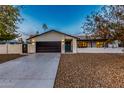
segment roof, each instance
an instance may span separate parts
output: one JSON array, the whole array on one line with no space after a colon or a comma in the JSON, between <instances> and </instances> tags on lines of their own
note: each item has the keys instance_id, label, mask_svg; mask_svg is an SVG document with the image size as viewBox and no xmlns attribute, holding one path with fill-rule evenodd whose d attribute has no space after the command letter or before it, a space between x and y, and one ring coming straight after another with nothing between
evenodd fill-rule
<instances>
[{"instance_id":1,"label":"roof","mask_svg":"<svg viewBox=\"0 0 124 93\"><path fill-rule=\"evenodd\" d=\"M49 31L42 33L38 35L33 36L28 38L27 40L40 36L51 32L54 32L66 35L71 37L79 39L78 38L78 37L64 33L59 31L53 30L49 30Z\"/></svg>"},{"instance_id":2,"label":"roof","mask_svg":"<svg viewBox=\"0 0 124 93\"><path fill-rule=\"evenodd\" d=\"M79 40L107 40L105 38L97 37L90 35L81 35L83 36L78 36Z\"/></svg>"}]
</instances>

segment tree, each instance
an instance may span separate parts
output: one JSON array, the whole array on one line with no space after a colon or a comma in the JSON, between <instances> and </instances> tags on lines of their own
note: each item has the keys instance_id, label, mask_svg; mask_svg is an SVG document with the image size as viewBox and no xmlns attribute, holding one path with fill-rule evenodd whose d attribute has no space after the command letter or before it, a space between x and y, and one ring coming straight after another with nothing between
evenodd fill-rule
<instances>
[{"instance_id":1,"label":"tree","mask_svg":"<svg viewBox=\"0 0 124 93\"><path fill-rule=\"evenodd\" d=\"M36 35L39 35L39 31L36 31Z\"/></svg>"},{"instance_id":2,"label":"tree","mask_svg":"<svg viewBox=\"0 0 124 93\"><path fill-rule=\"evenodd\" d=\"M86 20L83 25L82 27L84 30L84 32L89 33L95 34L96 38L98 36L102 38L107 38L109 42L116 40L123 42L124 42L124 6L118 5L119 6L111 5L109 6L103 6L100 10L100 11L95 12L97 13L92 14L86 18Z\"/></svg>"},{"instance_id":3,"label":"tree","mask_svg":"<svg viewBox=\"0 0 124 93\"><path fill-rule=\"evenodd\" d=\"M23 38L19 38L18 41L19 43L23 44L24 42Z\"/></svg>"},{"instance_id":4,"label":"tree","mask_svg":"<svg viewBox=\"0 0 124 93\"><path fill-rule=\"evenodd\" d=\"M11 40L17 38L19 35L18 31L17 33L17 27L18 29L17 25L20 21L21 22L22 19L19 12L19 7L18 6L6 5L0 5L0 40Z\"/></svg>"},{"instance_id":5,"label":"tree","mask_svg":"<svg viewBox=\"0 0 124 93\"><path fill-rule=\"evenodd\" d=\"M42 27L44 31L45 32L48 28L49 27L45 24L43 24Z\"/></svg>"},{"instance_id":6,"label":"tree","mask_svg":"<svg viewBox=\"0 0 124 93\"><path fill-rule=\"evenodd\" d=\"M95 21L95 18L97 15L96 11L95 13L92 13L86 17L86 20L81 28L83 29L83 33L88 34L94 33L97 29L96 27L97 25Z\"/></svg>"},{"instance_id":7,"label":"tree","mask_svg":"<svg viewBox=\"0 0 124 93\"><path fill-rule=\"evenodd\" d=\"M108 30L110 38L111 36L112 38L112 40L118 40L122 42L124 42L124 6L119 6L121 5L115 6L111 6L113 5L109 6L104 6L102 11L104 12L102 13L104 18L108 23L108 25L106 26Z\"/></svg>"}]
</instances>

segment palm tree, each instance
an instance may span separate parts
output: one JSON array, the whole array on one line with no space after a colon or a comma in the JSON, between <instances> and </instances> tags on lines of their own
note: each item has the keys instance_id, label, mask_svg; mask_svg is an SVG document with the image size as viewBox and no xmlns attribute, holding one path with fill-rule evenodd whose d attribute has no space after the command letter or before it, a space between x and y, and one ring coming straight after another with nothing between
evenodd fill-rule
<instances>
[{"instance_id":1,"label":"palm tree","mask_svg":"<svg viewBox=\"0 0 124 93\"><path fill-rule=\"evenodd\" d=\"M44 31L45 32L48 28L48 27L45 23L44 25L43 23L42 28Z\"/></svg>"},{"instance_id":2,"label":"palm tree","mask_svg":"<svg viewBox=\"0 0 124 93\"><path fill-rule=\"evenodd\" d=\"M39 35L39 31L36 31L36 35Z\"/></svg>"}]
</instances>

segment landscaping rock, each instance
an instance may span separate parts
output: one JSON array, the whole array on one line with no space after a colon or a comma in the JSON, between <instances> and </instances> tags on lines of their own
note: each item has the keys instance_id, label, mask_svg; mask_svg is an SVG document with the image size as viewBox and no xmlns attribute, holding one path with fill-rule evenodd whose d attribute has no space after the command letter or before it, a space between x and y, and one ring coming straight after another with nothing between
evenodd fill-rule
<instances>
[{"instance_id":1,"label":"landscaping rock","mask_svg":"<svg viewBox=\"0 0 124 93\"><path fill-rule=\"evenodd\" d=\"M91 54L85 53L87 54L62 54L60 61L60 62L57 75L54 87L65 88L102 88L100 87L109 88L116 88L124 87L124 55L122 54Z\"/></svg>"}]
</instances>

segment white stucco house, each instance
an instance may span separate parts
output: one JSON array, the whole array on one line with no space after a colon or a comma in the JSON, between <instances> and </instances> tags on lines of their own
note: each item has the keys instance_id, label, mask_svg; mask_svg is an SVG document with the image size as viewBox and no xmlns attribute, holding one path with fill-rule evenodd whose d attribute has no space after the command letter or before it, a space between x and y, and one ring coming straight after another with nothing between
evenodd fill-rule
<instances>
[{"instance_id":1,"label":"white stucco house","mask_svg":"<svg viewBox=\"0 0 124 93\"><path fill-rule=\"evenodd\" d=\"M120 54L121 50L122 49L117 50L119 49L112 49L112 50L109 48L113 48L113 44L111 45L112 44L108 44L106 45L105 43L107 39L103 39L97 38L99 39L93 38L85 38L81 36L75 36L71 35L61 32L55 30L52 30L48 31L38 35L34 35L34 36L28 38L27 41L31 43L29 44L28 45L28 53L40 53L53 52L66 53L70 52L68 53L84 53L99 52L106 53L110 52L115 53L119 52ZM120 47L118 41L115 45L114 43L114 47ZM109 51L110 50L112 51Z\"/></svg>"},{"instance_id":2,"label":"white stucco house","mask_svg":"<svg viewBox=\"0 0 124 93\"><path fill-rule=\"evenodd\" d=\"M51 30L46 32L45 32L28 38L27 41L29 43L9 43L5 44L1 43L0 46L0 54L13 54L34 53L51 53L55 52L62 53L124 53L123 43L119 42L116 39L115 41L110 43L106 43L106 42L108 39L95 38L90 36L82 36L84 35L79 36L75 36L71 35L61 32L55 30Z\"/></svg>"},{"instance_id":3,"label":"white stucco house","mask_svg":"<svg viewBox=\"0 0 124 93\"><path fill-rule=\"evenodd\" d=\"M78 37L63 33L64 32L60 32L55 30L50 30L50 31L42 33L43 34L36 35L27 39L27 41L33 43L31 44L35 46L34 52L35 51L36 53L45 52L62 52L60 53L71 52L76 53L77 51L77 41Z\"/></svg>"}]
</instances>

